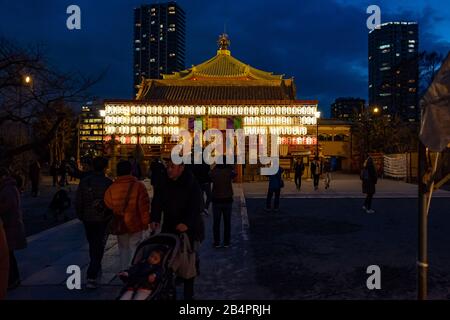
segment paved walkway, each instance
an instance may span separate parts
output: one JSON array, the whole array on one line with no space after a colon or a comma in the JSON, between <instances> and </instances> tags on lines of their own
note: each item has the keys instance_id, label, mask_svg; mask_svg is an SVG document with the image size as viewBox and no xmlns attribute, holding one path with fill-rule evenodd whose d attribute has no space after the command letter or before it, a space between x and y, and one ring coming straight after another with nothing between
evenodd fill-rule
<instances>
[{"instance_id":1,"label":"paved walkway","mask_svg":"<svg viewBox=\"0 0 450 320\"><path fill-rule=\"evenodd\" d=\"M101 287L95 291L79 290L68 290L65 283L68 276L66 272L68 266L77 265L81 267L83 285L88 262L88 248L82 224L77 219L28 237L29 244L27 249L16 252L21 272L22 286L8 293L8 299L91 299L110 300L117 296L121 283L115 275L119 270L119 260L116 239L112 236L108 241L103 262L103 272L101 278ZM252 257L255 245L249 236L249 219L244 195L249 198L264 198L268 182L234 185L235 197L232 218L232 240L231 247L226 249L216 249L212 247L212 215L205 217L206 239L200 250L201 266L201 273L196 282L196 299L266 299L272 296L267 286L259 285L257 263ZM312 188L312 181L304 180L302 192L298 193L292 181L287 181L282 196L286 198L361 198L360 182L356 176L336 175L329 190L323 190L323 182L321 182L321 190L315 192ZM417 186L389 180L379 180L377 198L416 198ZM450 198L450 191L437 191L435 197Z\"/></svg>"},{"instance_id":2,"label":"paved walkway","mask_svg":"<svg viewBox=\"0 0 450 320\"><path fill-rule=\"evenodd\" d=\"M329 189L325 190L324 185L324 181L322 178L319 183L319 190L313 191L313 181L310 179L303 179L301 191L296 190L295 183L291 180L285 180L285 186L282 190L281 196L284 198L363 198L366 196L362 192L361 182L359 176L339 173L332 173L332 180ZM376 188L375 198L417 198L418 191L417 185L389 179L379 179ZM243 184L246 197L255 198L265 198L267 192L268 182L254 182ZM433 193L433 197L450 197L450 191L438 190Z\"/></svg>"},{"instance_id":3,"label":"paved walkway","mask_svg":"<svg viewBox=\"0 0 450 320\"><path fill-rule=\"evenodd\" d=\"M116 237L110 236L108 240L103 261L103 268L100 281L101 285L96 291L85 290L84 287L89 259L88 254L88 247L85 237L84 229L81 223L76 219L61 225L32 236L28 237L28 247L24 250L18 251L17 256L23 285L7 294L9 300L24 299L62 300L87 299L108 300L116 298L121 287L121 281L115 276L120 269ZM232 232L234 236L230 248L216 249L212 247L212 215L205 217L206 233L206 240L202 245L200 253L201 265L201 275L196 283L196 299L230 299L239 294L241 298L246 297L239 291L241 286L229 284L244 281L251 282L252 271L247 265L246 252L243 248L245 236L241 211L242 190L239 186L235 186L235 198L232 217ZM69 265L76 265L81 267L83 290L68 290L66 284L67 277L66 270ZM237 290L238 292L230 292L230 290Z\"/></svg>"}]
</instances>

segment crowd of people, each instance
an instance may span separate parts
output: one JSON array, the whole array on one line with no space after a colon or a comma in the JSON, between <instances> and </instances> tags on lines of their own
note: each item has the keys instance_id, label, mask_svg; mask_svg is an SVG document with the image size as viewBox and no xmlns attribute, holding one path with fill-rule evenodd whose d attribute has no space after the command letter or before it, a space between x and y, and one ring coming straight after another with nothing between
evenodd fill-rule
<instances>
[{"instance_id":1,"label":"crowd of people","mask_svg":"<svg viewBox=\"0 0 450 320\"><path fill-rule=\"evenodd\" d=\"M127 300L132 299L138 300L147 298L160 277L161 252L157 250L151 253L137 265L132 266L132 259L138 245L148 234L148 230L177 235L186 235L191 249L196 252L205 238L204 217L209 215L209 209L212 204L213 232L212 244L214 248L228 248L231 244L231 223L233 199L233 180L236 176L234 167L226 164L206 165L194 165L174 164L170 158L155 158L150 165L149 175L154 195L151 199L144 184L137 178L142 176L142 171L136 168L136 163L129 159L118 161L116 168L117 177L113 180L107 177L108 160L102 157L98 157L85 164L84 170L63 170L57 165L51 167L54 184L59 186L50 206L56 215L63 213L72 205L64 186L67 181L67 175L74 176L80 180L75 196L75 209L77 217L82 221L89 246L89 256L90 260L87 272L86 288L95 289L98 285L97 280L101 271L106 242L110 234L117 236L120 264L118 275L128 287L121 299ZM5 297L7 288L12 289L20 285L20 276L15 251L27 247L21 208L20 183L6 168L0 168L0 300ZM362 209L373 214L372 201L377 181L377 172L372 158L368 156L361 171L362 189L366 196ZM283 173L281 166L275 175L269 176L266 210L278 212L280 203L280 193L284 186ZM330 188L331 176L331 167L329 162L322 162L316 157L310 164L310 171L313 182L314 190L318 189L320 175L324 176L325 189ZM38 183L41 165L36 161L30 165L31 192L34 197L39 191ZM294 163L295 183L296 187L300 192L305 168L302 158L298 158ZM183 279L185 300L194 299L194 286L195 276ZM197 254L195 260L196 276L200 271L200 262Z\"/></svg>"}]
</instances>

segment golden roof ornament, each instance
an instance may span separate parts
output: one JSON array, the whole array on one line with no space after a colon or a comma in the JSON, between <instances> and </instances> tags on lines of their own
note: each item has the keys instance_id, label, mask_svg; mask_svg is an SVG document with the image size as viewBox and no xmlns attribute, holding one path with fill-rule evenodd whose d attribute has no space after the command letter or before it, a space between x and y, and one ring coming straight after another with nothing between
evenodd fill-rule
<instances>
[{"instance_id":1,"label":"golden roof ornament","mask_svg":"<svg viewBox=\"0 0 450 320\"><path fill-rule=\"evenodd\" d=\"M225 33L224 33L220 35L217 43L218 43L219 48L218 53L221 54L226 54L230 55L229 47L231 43L231 42L227 34Z\"/></svg>"}]
</instances>

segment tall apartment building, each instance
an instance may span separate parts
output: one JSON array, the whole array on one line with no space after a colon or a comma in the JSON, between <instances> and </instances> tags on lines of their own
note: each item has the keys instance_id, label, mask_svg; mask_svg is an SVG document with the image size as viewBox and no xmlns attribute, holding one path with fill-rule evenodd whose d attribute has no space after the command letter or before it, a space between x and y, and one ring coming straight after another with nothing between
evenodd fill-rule
<instances>
[{"instance_id":1,"label":"tall apartment building","mask_svg":"<svg viewBox=\"0 0 450 320\"><path fill-rule=\"evenodd\" d=\"M354 117L358 117L362 112L364 108L365 104L365 99L347 97L345 98L337 98L331 106L331 119L350 120L354 120Z\"/></svg>"},{"instance_id":2,"label":"tall apartment building","mask_svg":"<svg viewBox=\"0 0 450 320\"><path fill-rule=\"evenodd\" d=\"M418 121L419 117L418 102L419 71L418 62L418 24L414 22L389 22L381 25L380 29L375 29L369 33L369 107L378 107L383 115L390 117L395 115L400 116L403 120L413 122Z\"/></svg>"},{"instance_id":3,"label":"tall apartment building","mask_svg":"<svg viewBox=\"0 0 450 320\"><path fill-rule=\"evenodd\" d=\"M176 71L184 70L185 66L185 14L182 8L174 1L170 2L144 5L134 9L134 91L136 95L138 90L137 86L141 84L142 77L149 79L160 79L162 74L169 74Z\"/></svg>"}]
</instances>

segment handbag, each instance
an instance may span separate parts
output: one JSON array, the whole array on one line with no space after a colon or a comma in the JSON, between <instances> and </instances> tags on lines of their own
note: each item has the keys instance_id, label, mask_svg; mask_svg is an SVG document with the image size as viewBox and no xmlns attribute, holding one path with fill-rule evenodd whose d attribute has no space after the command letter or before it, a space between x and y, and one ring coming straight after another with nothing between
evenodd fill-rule
<instances>
[{"instance_id":1,"label":"handbag","mask_svg":"<svg viewBox=\"0 0 450 320\"><path fill-rule=\"evenodd\" d=\"M120 212L114 214L111 220L109 230L110 230L110 234L116 235L120 235L128 233L128 230L125 221L125 212L129 202L132 189L134 185L134 181L133 183L131 183L128 189L123 208Z\"/></svg>"},{"instance_id":2,"label":"handbag","mask_svg":"<svg viewBox=\"0 0 450 320\"><path fill-rule=\"evenodd\" d=\"M180 236L181 241L179 250L172 264L172 269L179 278L185 279L189 279L193 278L197 276L196 259L196 254L195 250L191 246L189 237L186 233L182 233Z\"/></svg>"}]
</instances>

